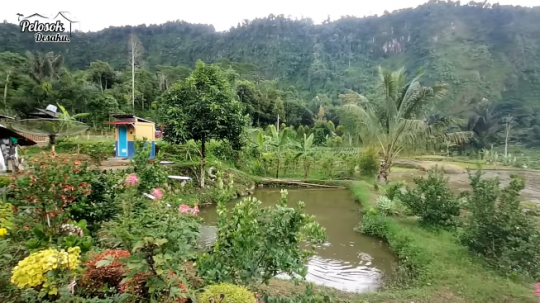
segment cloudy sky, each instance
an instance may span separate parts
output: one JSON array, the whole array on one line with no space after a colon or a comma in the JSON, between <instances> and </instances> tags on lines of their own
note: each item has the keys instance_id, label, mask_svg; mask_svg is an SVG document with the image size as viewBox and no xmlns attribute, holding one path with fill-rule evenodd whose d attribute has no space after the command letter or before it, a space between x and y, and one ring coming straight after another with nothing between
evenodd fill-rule
<instances>
[{"instance_id":1,"label":"cloudy sky","mask_svg":"<svg viewBox=\"0 0 540 303\"><path fill-rule=\"evenodd\" d=\"M0 0L2 2L0 12L0 22L6 20L11 23L17 23L17 12L26 16L36 13L52 17L59 11L69 11L70 15L80 22L78 28L83 31L96 31L111 26L135 25L144 24L158 24L175 20L183 20L193 23L213 24L217 31L226 30L245 19L251 19L267 16L272 13L276 15L282 14L294 17L309 17L318 23L330 16L331 20L338 19L344 15L364 16L382 13L386 10L391 11L402 8L415 7L428 0L344 0L319 1L309 0L122 0L24 0L11 1L7 0ZM493 3L527 6L540 6L540 0L488 0ZM469 0L462 0L463 4Z\"/></svg>"}]
</instances>

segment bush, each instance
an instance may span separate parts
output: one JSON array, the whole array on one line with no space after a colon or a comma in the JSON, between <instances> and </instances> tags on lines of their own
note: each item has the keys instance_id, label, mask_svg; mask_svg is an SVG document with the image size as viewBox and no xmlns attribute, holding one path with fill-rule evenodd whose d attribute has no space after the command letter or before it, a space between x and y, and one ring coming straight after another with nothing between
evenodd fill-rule
<instances>
[{"instance_id":1,"label":"bush","mask_svg":"<svg viewBox=\"0 0 540 303\"><path fill-rule=\"evenodd\" d=\"M8 186L10 183L11 182L9 177L5 176L1 177L0 178L0 188L2 188Z\"/></svg>"},{"instance_id":2,"label":"bush","mask_svg":"<svg viewBox=\"0 0 540 303\"><path fill-rule=\"evenodd\" d=\"M116 197L119 191L119 183L122 178L123 171L104 173L97 171L92 171L87 180L90 184L92 189L89 196L73 204L69 210L70 218L78 221L81 220L86 220L88 224L88 229L93 233L99 229L101 223L112 219L119 212L120 207L116 200Z\"/></svg>"},{"instance_id":3,"label":"bush","mask_svg":"<svg viewBox=\"0 0 540 303\"><path fill-rule=\"evenodd\" d=\"M540 233L536 228L533 218L525 213L520 207L519 194L525 187L524 179L513 175L508 186L501 190L498 179L481 179L482 171L477 171L474 175L470 174L470 179L472 191L467 198L470 212L460 241L469 248L469 250L485 257L489 263L509 274L521 274L538 278L540 271L540 253L537 249L540 245Z\"/></svg>"},{"instance_id":4,"label":"bush","mask_svg":"<svg viewBox=\"0 0 540 303\"><path fill-rule=\"evenodd\" d=\"M208 286L203 293L198 296L198 301L202 303L216 302L227 303L255 303L256 299L253 293L249 292L246 288L231 284L223 283L221 284Z\"/></svg>"},{"instance_id":5,"label":"bush","mask_svg":"<svg viewBox=\"0 0 540 303\"><path fill-rule=\"evenodd\" d=\"M443 172L437 168L429 171L427 178L415 178L414 182L416 185L416 189L406 188L406 193L402 193L398 194L398 198L402 201L404 205L408 207L413 215L420 217L421 223L432 226L446 228L455 227L457 223L457 219L460 214L459 202L457 198L451 191L447 184L447 180L444 176Z\"/></svg>"},{"instance_id":6,"label":"bush","mask_svg":"<svg viewBox=\"0 0 540 303\"><path fill-rule=\"evenodd\" d=\"M123 274L127 272L120 260L130 257L130 252L123 250L107 250L97 255L88 261L86 264L87 269L82 278L81 283L85 293L89 295L96 296L105 294L107 290L112 288L117 291L123 278ZM105 264L98 263L105 260L111 260Z\"/></svg>"},{"instance_id":7,"label":"bush","mask_svg":"<svg viewBox=\"0 0 540 303\"><path fill-rule=\"evenodd\" d=\"M377 151L373 148L369 147L362 150L360 154L359 161L359 167L361 175L368 177L375 177L378 171L379 167L379 160L377 155Z\"/></svg>"},{"instance_id":8,"label":"bush","mask_svg":"<svg viewBox=\"0 0 540 303\"><path fill-rule=\"evenodd\" d=\"M384 238L386 237L387 227L387 218L379 213L374 209L370 209L362 218L361 226L360 231L364 234L377 237Z\"/></svg>"},{"instance_id":9,"label":"bush","mask_svg":"<svg viewBox=\"0 0 540 303\"><path fill-rule=\"evenodd\" d=\"M399 182L392 183L392 184L388 186L385 192L386 192L386 198L387 196L390 200L394 200L394 197L395 199L400 192L401 194L401 188L405 187L405 183L403 181L399 181Z\"/></svg>"},{"instance_id":10,"label":"bush","mask_svg":"<svg viewBox=\"0 0 540 303\"><path fill-rule=\"evenodd\" d=\"M326 238L324 231L315 220L313 216L306 215L303 210L304 205L301 201L297 209L287 206L287 191L282 189L281 198L278 205L265 208L260 207L261 202L252 197L244 199L235 205L234 209L230 215L223 200L218 202L218 231L217 240L210 252L197 257L197 273L208 282L229 282L247 285L255 281L267 282L281 271L292 276L303 276L307 273L305 263L313 251L301 249L299 246L300 242L311 244L322 243ZM253 260L261 260L254 264Z\"/></svg>"},{"instance_id":11,"label":"bush","mask_svg":"<svg viewBox=\"0 0 540 303\"><path fill-rule=\"evenodd\" d=\"M399 280L402 286L413 284L425 278L429 274L426 270L427 266L431 261L429 257L419 246L415 244L407 233L405 233L401 227L389 218L378 213L375 209L371 208L363 217L360 227L355 229L364 234L380 238L387 241L392 250L396 253L399 258L400 262L397 272Z\"/></svg>"},{"instance_id":12,"label":"bush","mask_svg":"<svg viewBox=\"0 0 540 303\"><path fill-rule=\"evenodd\" d=\"M376 207L377 211L382 215L387 216L392 216L396 215L400 213L399 205L397 201L392 200L385 196L381 196L378 200Z\"/></svg>"}]
</instances>

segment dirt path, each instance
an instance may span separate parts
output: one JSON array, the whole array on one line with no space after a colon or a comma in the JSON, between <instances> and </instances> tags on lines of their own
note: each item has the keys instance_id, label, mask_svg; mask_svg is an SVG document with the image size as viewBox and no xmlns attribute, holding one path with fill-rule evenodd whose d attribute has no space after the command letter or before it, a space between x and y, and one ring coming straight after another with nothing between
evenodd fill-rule
<instances>
[{"instance_id":1,"label":"dirt path","mask_svg":"<svg viewBox=\"0 0 540 303\"><path fill-rule=\"evenodd\" d=\"M521 193L523 200L526 201L533 202L540 205L540 172L520 171L496 170L484 170L484 178L493 178L498 177L502 186L506 186L510 180L510 175L515 174L524 177L526 181L525 188ZM445 175L449 178L450 187L458 191L466 190L470 189L468 173L461 173L459 174L449 174ZM393 172L389 175L392 181L404 180L408 183L412 183L414 176L426 175L426 172L418 171L411 171L409 172Z\"/></svg>"}]
</instances>

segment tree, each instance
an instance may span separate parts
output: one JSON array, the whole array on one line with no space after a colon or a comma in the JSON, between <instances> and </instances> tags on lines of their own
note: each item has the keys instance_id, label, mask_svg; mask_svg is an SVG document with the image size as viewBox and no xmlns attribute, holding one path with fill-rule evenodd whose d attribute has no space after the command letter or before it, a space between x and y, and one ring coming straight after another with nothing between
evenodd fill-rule
<instances>
[{"instance_id":1,"label":"tree","mask_svg":"<svg viewBox=\"0 0 540 303\"><path fill-rule=\"evenodd\" d=\"M281 161L281 153L282 149L290 143L289 133L289 129L285 127L278 131L274 125L269 125L268 128L271 134L271 139L268 144L275 149L276 153L277 162L276 171L276 178L279 178L279 174Z\"/></svg>"},{"instance_id":2,"label":"tree","mask_svg":"<svg viewBox=\"0 0 540 303\"><path fill-rule=\"evenodd\" d=\"M378 100L372 102L362 95L352 92L344 99L352 101L344 105L345 111L353 114L358 117L362 127L357 129L362 132L361 136L365 144L374 144L379 145L384 161L378 173L378 179L387 177L393 162L402 150L419 146L428 140L433 140L434 135L442 140L446 138L455 142L465 142L472 136L472 132L463 132L443 133L441 125L442 121L432 125L428 123L427 119L421 118L423 109L446 94L446 85L438 84L431 87L422 86L419 81L423 73L418 73L410 82L406 82L406 73L404 67L394 73L379 67L380 82L377 91Z\"/></svg>"},{"instance_id":3,"label":"tree","mask_svg":"<svg viewBox=\"0 0 540 303\"><path fill-rule=\"evenodd\" d=\"M25 58L17 54L9 52L0 53L0 72L3 72L5 76L4 91L3 96L4 106L4 110L7 110L7 102L8 88L10 84L10 79L14 73L22 67L25 62Z\"/></svg>"},{"instance_id":4,"label":"tree","mask_svg":"<svg viewBox=\"0 0 540 303\"><path fill-rule=\"evenodd\" d=\"M228 140L236 150L241 149L241 135L248 122L248 117L243 115L243 108L241 103L236 99L224 72L218 67L214 65L206 65L201 61L197 61L195 69L187 79L176 84L159 99L159 106L165 127L164 132L164 139L169 142L176 143L181 143L191 139L201 142L201 172L200 187L204 187L206 153L206 142L211 139Z\"/></svg>"},{"instance_id":5,"label":"tree","mask_svg":"<svg viewBox=\"0 0 540 303\"><path fill-rule=\"evenodd\" d=\"M301 143L297 144L297 147L301 150L295 155L295 159L300 158L302 159L304 168L304 179L307 179L309 172L311 161L310 157L313 152L313 147L312 149L314 137L313 133L308 136L307 137L305 133L303 133L303 137Z\"/></svg>"},{"instance_id":6,"label":"tree","mask_svg":"<svg viewBox=\"0 0 540 303\"><path fill-rule=\"evenodd\" d=\"M116 79L116 74L113 68L106 62L101 61L91 62L89 67L86 71L91 82L97 84L100 88L102 93L105 89L110 89L114 83Z\"/></svg>"},{"instance_id":7,"label":"tree","mask_svg":"<svg viewBox=\"0 0 540 303\"><path fill-rule=\"evenodd\" d=\"M142 58L142 54L144 50L142 43L136 35L132 32L128 41L129 62L130 62L132 73L132 105L134 111L135 105L135 68L136 64L139 64Z\"/></svg>"}]
</instances>

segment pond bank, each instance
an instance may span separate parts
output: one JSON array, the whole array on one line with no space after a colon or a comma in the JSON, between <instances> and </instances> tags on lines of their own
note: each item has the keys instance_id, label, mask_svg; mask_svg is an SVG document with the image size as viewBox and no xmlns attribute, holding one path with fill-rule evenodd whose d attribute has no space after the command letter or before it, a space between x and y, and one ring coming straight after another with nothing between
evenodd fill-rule
<instances>
[{"instance_id":1,"label":"pond bank","mask_svg":"<svg viewBox=\"0 0 540 303\"><path fill-rule=\"evenodd\" d=\"M498 302L533 303L538 302L533 286L513 281L491 271L485 267L483 261L472 256L466 248L457 243L455 235L449 232L435 232L420 228L415 218L387 218L387 238L390 246L402 260L408 261L402 263L412 277L395 286L380 292L359 295L370 303L379 302L431 302L435 303L452 302ZM375 193L371 184L361 181L353 184L350 188L366 210L376 205L377 196L384 194L382 190Z\"/></svg>"}]
</instances>

